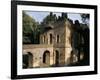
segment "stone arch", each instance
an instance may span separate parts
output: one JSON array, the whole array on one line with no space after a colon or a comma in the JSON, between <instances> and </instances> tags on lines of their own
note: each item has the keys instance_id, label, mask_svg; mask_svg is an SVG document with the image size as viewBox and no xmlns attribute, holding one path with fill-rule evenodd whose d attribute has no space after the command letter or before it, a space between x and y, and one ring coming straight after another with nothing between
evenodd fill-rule
<instances>
[{"instance_id":1,"label":"stone arch","mask_svg":"<svg viewBox=\"0 0 100 80\"><path fill-rule=\"evenodd\" d=\"M59 58L60 60L59 51L57 49L55 52L55 65L59 66L57 65L59 65Z\"/></svg>"},{"instance_id":2,"label":"stone arch","mask_svg":"<svg viewBox=\"0 0 100 80\"><path fill-rule=\"evenodd\" d=\"M30 52L26 52L24 53L23 54L23 68L32 68L33 66L33 54Z\"/></svg>"},{"instance_id":3,"label":"stone arch","mask_svg":"<svg viewBox=\"0 0 100 80\"><path fill-rule=\"evenodd\" d=\"M28 68L28 55L27 54L23 54L23 68Z\"/></svg>"},{"instance_id":4,"label":"stone arch","mask_svg":"<svg viewBox=\"0 0 100 80\"><path fill-rule=\"evenodd\" d=\"M43 63L49 65L50 65L50 51L46 50L45 52L44 50L43 57Z\"/></svg>"},{"instance_id":5,"label":"stone arch","mask_svg":"<svg viewBox=\"0 0 100 80\"><path fill-rule=\"evenodd\" d=\"M31 52L27 52L28 54L28 67L31 68L33 67L33 54Z\"/></svg>"}]
</instances>

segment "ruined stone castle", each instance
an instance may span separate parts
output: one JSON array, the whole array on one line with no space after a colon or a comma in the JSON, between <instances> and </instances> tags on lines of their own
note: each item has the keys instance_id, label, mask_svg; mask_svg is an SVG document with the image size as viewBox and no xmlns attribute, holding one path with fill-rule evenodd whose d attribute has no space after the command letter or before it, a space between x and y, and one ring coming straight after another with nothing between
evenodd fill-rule
<instances>
[{"instance_id":1,"label":"ruined stone castle","mask_svg":"<svg viewBox=\"0 0 100 80\"><path fill-rule=\"evenodd\" d=\"M27 67L26 68L42 67L46 67L59 66L66 66L70 64L70 63L77 62L78 59L77 58L75 55L72 56L72 52L73 48L72 43L72 37L73 31L71 22L67 19L65 20L59 21L53 24L49 24L45 27L50 29L46 30L48 31L43 32L40 36L40 44L24 44L23 47L23 59L25 58L24 62L23 60L23 65ZM72 57L74 58L72 62L71 58ZM81 57L82 58L83 58L82 54Z\"/></svg>"}]
</instances>

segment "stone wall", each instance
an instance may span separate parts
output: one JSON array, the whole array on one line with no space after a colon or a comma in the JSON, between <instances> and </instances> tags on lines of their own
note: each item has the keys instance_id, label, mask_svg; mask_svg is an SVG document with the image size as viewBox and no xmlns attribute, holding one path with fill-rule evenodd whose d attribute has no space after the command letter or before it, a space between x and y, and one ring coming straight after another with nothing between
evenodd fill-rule
<instances>
[{"instance_id":1,"label":"stone wall","mask_svg":"<svg viewBox=\"0 0 100 80\"><path fill-rule=\"evenodd\" d=\"M70 23L66 20L67 21L61 21L60 23L56 23L54 24L54 28L40 35L40 44L36 45L32 44L34 45L23 45L23 54L26 53L31 52L33 56L33 62L32 66L33 65L32 67L43 67L54 66L56 65L61 66L68 65L70 62L70 58L69 60L71 53L72 49L71 44L71 27ZM43 63L46 61L43 61L44 57L43 58L45 51L49 52L48 55L45 56L50 56L47 58L51 60L48 60L45 58L48 62L48 64ZM50 33L52 36L52 41L49 40L51 40L50 37Z\"/></svg>"},{"instance_id":2,"label":"stone wall","mask_svg":"<svg viewBox=\"0 0 100 80\"><path fill-rule=\"evenodd\" d=\"M50 64L46 66L52 65L53 63L52 59L53 61L53 46L51 45L24 45L23 48L23 54L28 53L28 52L32 53L33 57L33 67L44 67L46 65L43 65L43 55L45 51L49 51L50 53Z\"/></svg>"}]
</instances>

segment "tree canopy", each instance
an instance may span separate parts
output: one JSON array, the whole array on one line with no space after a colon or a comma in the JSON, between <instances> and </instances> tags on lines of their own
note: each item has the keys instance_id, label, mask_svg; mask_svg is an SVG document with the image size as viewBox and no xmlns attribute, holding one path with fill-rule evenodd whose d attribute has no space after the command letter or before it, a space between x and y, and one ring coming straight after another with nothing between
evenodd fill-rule
<instances>
[{"instance_id":1,"label":"tree canopy","mask_svg":"<svg viewBox=\"0 0 100 80\"><path fill-rule=\"evenodd\" d=\"M23 11L23 43L35 43L34 39L36 38L37 33L38 29L37 31L39 23L35 21L36 20L28 15Z\"/></svg>"},{"instance_id":2,"label":"tree canopy","mask_svg":"<svg viewBox=\"0 0 100 80\"><path fill-rule=\"evenodd\" d=\"M80 15L82 19L83 23L88 24L89 23L90 15L88 14L80 14Z\"/></svg>"}]
</instances>

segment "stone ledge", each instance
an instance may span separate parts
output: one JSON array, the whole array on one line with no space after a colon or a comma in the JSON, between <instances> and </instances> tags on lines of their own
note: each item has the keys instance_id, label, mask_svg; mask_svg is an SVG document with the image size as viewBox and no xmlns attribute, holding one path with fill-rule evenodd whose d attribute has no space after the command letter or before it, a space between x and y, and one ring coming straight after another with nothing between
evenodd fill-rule
<instances>
[{"instance_id":1,"label":"stone ledge","mask_svg":"<svg viewBox=\"0 0 100 80\"><path fill-rule=\"evenodd\" d=\"M46 44L35 44L37 45L33 44L26 44L28 45L23 45L23 49L27 49L38 48L46 48L53 47L52 43L51 45L49 44L50 45Z\"/></svg>"}]
</instances>

